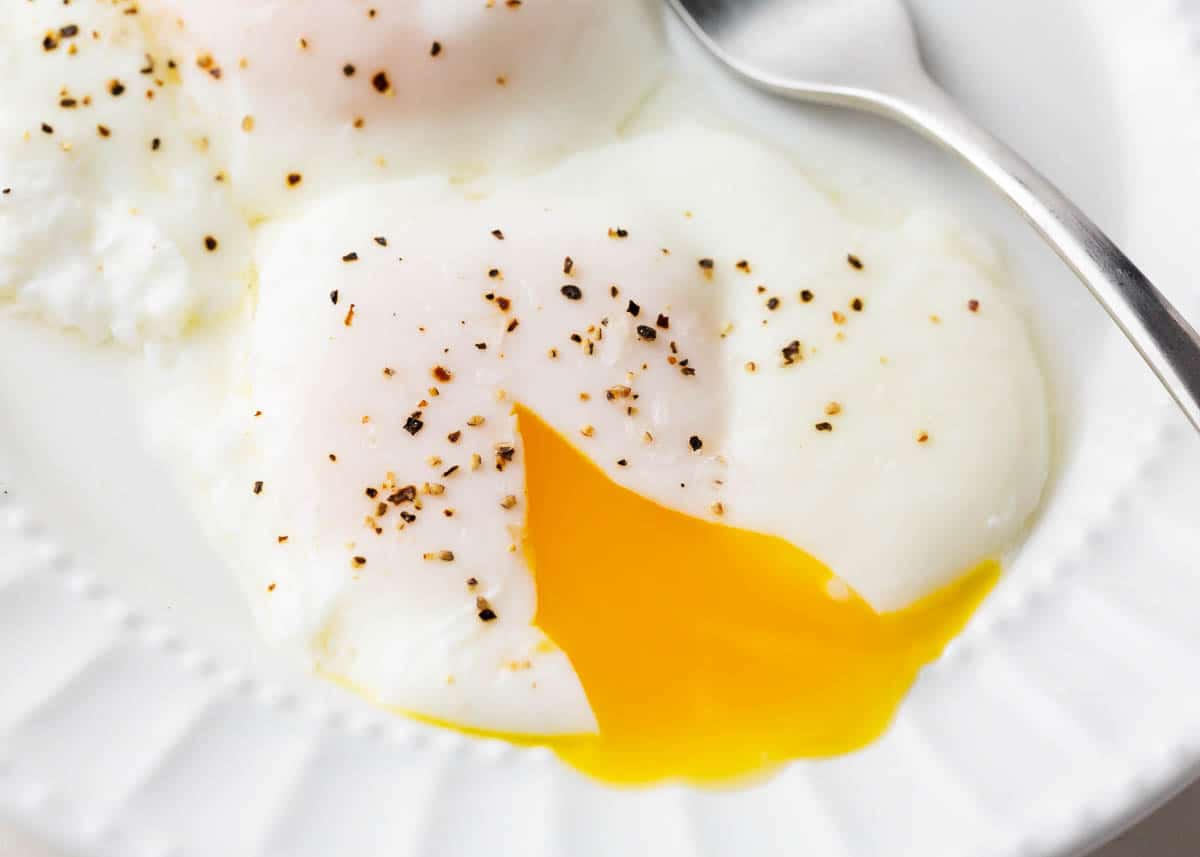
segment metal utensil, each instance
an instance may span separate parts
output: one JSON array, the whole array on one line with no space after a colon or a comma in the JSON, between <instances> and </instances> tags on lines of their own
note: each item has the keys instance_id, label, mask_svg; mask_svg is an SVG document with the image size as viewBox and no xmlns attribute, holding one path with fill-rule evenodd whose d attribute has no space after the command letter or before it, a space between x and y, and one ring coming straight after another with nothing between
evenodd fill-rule
<instances>
[{"instance_id":1,"label":"metal utensil","mask_svg":"<svg viewBox=\"0 0 1200 857\"><path fill-rule=\"evenodd\" d=\"M901 0L667 0L698 38L716 57L749 82L782 96L869 111L904 123L961 156L992 182L1020 211L1084 283L1145 360L1197 430L1200 431L1200 335L1110 239L1058 189L1004 143L977 127L927 75L919 54L911 20Z\"/></svg>"}]
</instances>

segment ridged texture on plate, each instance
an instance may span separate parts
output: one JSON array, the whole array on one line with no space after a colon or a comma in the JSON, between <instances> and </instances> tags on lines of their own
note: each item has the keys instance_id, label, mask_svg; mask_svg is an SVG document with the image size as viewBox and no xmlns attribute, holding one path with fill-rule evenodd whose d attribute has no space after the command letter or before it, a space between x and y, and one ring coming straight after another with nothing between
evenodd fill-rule
<instances>
[{"instance_id":1,"label":"ridged texture on plate","mask_svg":"<svg viewBox=\"0 0 1200 857\"><path fill-rule=\"evenodd\" d=\"M0 500L0 807L67 847L106 857L249 855L268 857L427 857L566 857L721 857L727 855L1035 857L1082 846L1170 787L1200 758L1200 694L1193 679L1199 654L1200 444L1167 403L1142 389L1146 404L1136 425L1122 428L1122 454L1107 461L1065 528L1035 535L999 591L942 660L924 674L893 727L877 744L843 759L794 764L769 780L726 791L678 788L608 790L563 767L549 752L469 739L380 714L356 700L285 689L218 662L134 610L59 554L51 531L37 528L11 495ZM1165 74L1186 76L1175 110L1193 110L1200 75L1175 4L1158 0L1140 7L1124 36L1150 39ZM1193 292L1183 308L1200 310Z\"/></svg>"}]
</instances>

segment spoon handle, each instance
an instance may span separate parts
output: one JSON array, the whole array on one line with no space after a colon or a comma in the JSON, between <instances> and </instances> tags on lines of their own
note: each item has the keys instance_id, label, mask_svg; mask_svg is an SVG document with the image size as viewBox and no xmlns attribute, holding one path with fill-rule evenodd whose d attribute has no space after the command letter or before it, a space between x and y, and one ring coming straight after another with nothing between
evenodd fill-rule
<instances>
[{"instance_id":1,"label":"spoon handle","mask_svg":"<svg viewBox=\"0 0 1200 857\"><path fill-rule=\"evenodd\" d=\"M916 89L918 98L882 96L872 106L874 110L897 118L963 157L988 178L1020 211L1084 283L1145 360L1196 429L1200 432L1200 335L1125 254L1083 212L1011 148L973 123L949 98L931 83Z\"/></svg>"}]
</instances>

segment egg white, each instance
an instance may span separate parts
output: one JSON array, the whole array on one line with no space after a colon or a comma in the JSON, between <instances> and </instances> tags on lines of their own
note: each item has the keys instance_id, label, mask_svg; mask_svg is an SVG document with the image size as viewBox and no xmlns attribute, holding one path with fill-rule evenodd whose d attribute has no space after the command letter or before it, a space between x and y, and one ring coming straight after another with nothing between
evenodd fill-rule
<instances>
[{"instance_id":1,"label":"egg white","mask_svg":"<svg viewBox=\"0 0 1200 857\"><path fill-rule=\"evenodd\" d=\"M127 345L176 337L190 325L224 316L241 304L250 278L249 229L233 202L228 185L207 149L205 128L173 80L165 57L146 36L141 16L124 13L133 3L18 3L8 9L0 36L0 71L9 82L0 115L0 295L23 311L100 341L112 339Z\"/></svg>"},{"instance_id":2,"label":"egg white","mask_svg":"<svg viewBox=\"0 0 1200 857\"><path fill-rule=\"evenodd\" d=\"M317 663L391 705L471 726L543 734L592 729L586 698L565 656L532 627L537 593L521 552L522 442L510 416L515 401L534 409L621 485L697 517L780 536L815 555L880 611L905 607L1011 543L1037 504L1048 466L1047 417L1040 370L1020 312L995 268L979 263L978 245L932 213L915 212L895 228L862 226L849 218L772 152L738 137L687 125L575 156L554 170L480 194L428 179L332 196L299 218L266 228L258 307L227 424L242 437L205 515L228 520L228 550L272 635L307 646ZM375 522L364 490L392 472L398 485L443 486L401 531L395 505ZM496 443L515 447L512 465L495 469ZM481 623L477 597L485 597L500 618ZM417 410L423 427L414 435L403 428ZM782 351L795 340L803 346L789 361ZM580 299L564 296L563 285L578 286ZM426 558L448 549L453 561Z\"/></svg>"},{"instance_id":3,"label":"egg white","mask_svg":"<svg viewBox=\"0 0 1200 857\"><path fill-rule=\"evenodd\" d=\"M476 175L498 169L527 169L585 145L608 140L653 84L664 53L660 37L662 8L649 0L618 0L606 3L486 0L358 0L348 3L281 3L270 0L150 0L143 5L151 12L159 36L179 58L184 88L204 107L241 202L253 216L274 215L344 187L348 182L424 174Z\"/></svg>"}]
</instances>

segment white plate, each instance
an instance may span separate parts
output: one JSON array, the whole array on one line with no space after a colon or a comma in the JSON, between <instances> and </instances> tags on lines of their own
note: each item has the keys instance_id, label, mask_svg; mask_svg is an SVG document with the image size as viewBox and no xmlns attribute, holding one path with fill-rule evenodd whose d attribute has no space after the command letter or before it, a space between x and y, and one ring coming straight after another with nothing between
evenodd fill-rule
<instances>
[{"instance_id":1,"label":"white plate","mask_svg":"<svg viewBox=\"0 0 1200 857\"><path fill-rule=\"evenodd\" d=\"M258 642L236 589L188 520L164 470L141 456L120 354L100 354L28 324L0 318L0 474L10 487L0 497L0 808L65 847L90 855L439 855L809 855L1045 856L1077 849L1127 823L1183 782L1200 761L1200 622L1200 444L1078 284L970 174L906 134L862 117L780 107L725 80L675 39L731 110L765 134L801 145L812 165L879 156L878 192L898 184L962 210L1009 243L1013 267L1032 293L1058 412L1058 468L1046 508L992 598L943 659L924 673L887 736L864 751L835 760L796 763L767 782L739 790L609 789L566 769L550 753L466 738L383 715L356 698L283 665ZM915 1L932 67L981 119L1010 139L1089 209L1193 318L1200 317L1191 256L1197 232L1195 159L1200 67L1191 50L1200 16L1168 0L1009 0ZM882 153L897 153L905 169L892 171Z\"/></svg>"}]
</instances>

